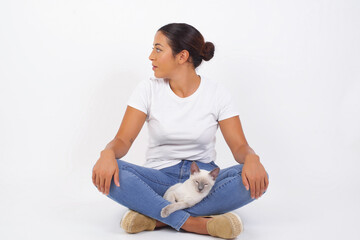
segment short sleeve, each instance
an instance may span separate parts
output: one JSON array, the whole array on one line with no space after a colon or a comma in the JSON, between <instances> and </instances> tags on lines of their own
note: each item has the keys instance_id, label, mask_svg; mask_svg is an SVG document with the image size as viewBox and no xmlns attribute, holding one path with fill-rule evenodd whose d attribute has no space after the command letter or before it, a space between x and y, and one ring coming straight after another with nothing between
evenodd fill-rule
<instances>
[{"instance_id":1,"label":"short sleeve","mask_svg":"<svg viewBox=\"0 0 360 240\"><path fill-rule=\"evenodd\" d=\"M216 121L219 121L235 116L239 115L238 109L236 104L235 103L232 95L230 91L226 88L220 84L218 86L217 96L218 108L218 120Z\"/></svg>"},{"instance_id":2,"label":"short sleeve","mask_svg":"<svg viewBox=\"0 0 360 240\"><path fill-rule=\"evenodd\" d=\"M150 80L141 80L135 88L129 98L126 104L141 111L148 115L149 115L150 97Z\"/></svg>"}]
</instances>

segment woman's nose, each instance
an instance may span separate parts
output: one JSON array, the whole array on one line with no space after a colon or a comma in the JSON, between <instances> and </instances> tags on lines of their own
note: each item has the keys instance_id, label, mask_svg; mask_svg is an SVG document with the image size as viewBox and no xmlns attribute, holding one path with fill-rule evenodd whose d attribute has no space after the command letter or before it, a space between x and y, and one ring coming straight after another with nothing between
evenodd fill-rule
<instances>
[{"instance_id":1,"label":"woman's nose","mask_svg":"<svg viewBox=\"0 0 360 240\"><path fill-rule=\"evenodd\" d=\"M153 61L154 59L153 55L153 51L152 51L149 56L149 60Z\"/></svg>"}]
</instances>

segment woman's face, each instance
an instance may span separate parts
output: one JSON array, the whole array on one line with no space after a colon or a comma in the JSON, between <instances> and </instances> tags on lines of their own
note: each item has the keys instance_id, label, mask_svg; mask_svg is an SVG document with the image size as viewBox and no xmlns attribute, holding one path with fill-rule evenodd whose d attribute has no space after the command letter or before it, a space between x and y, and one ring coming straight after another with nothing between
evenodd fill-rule
<instances>
[{"instance_id":1,"label":"woman's face","mask_svg":"<svg viewBox=\"0 0 360 240\"><path fill-rule=\"evenodd\" d=\"M170 78L173 72L177 65L176 62L176 58L173 57L171 47L168 45L167 41L167 37L160 31L158 31L155 36L154 38L153 49L149 57L150 60L152 61L153 69L155 77L160 78Z\"/></svg>"}]
</instances>

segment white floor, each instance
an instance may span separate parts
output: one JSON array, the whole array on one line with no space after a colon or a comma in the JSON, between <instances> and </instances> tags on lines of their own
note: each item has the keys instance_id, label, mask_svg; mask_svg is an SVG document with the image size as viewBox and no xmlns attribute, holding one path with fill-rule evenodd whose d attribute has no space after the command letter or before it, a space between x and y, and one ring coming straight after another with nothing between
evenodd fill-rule
<instances>
[{"instance_id":1,"label":"white floor","mask_svg":"<svg viewBox=\"0 0 360 240\"><path fill-rule=\"evenodd\" d=\"M94 239L173 239L205 239L210 237L184 232L178 232L170 228L166 228L151 232L144 232L132 235L126 233L120 228L119 223L122 215L126 209L100 193L92 185L91 176L81 173L64 176L47 176L47 182L40 178L22 180L22 184L16 179L11 179L7 182L1 182L0 217L0 239ZM351 197L357 189L337 188L333 187L319 191L312 189L305 193L299 186L296 191L271 187L263 197L236 211L241 217L244 223L244 231L237 239L287 239L360 239L358 231L359 220L359 212L358 195ZM271 177L274 186L277 181L276 177ZM305 194L309 194L308 198Z\"/></svg>"}]
</instances>

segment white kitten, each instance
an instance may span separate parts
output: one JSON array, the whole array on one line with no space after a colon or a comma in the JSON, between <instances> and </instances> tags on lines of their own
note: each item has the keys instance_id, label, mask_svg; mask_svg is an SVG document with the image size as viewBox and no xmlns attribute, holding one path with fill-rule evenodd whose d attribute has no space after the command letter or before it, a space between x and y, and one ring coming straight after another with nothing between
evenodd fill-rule
<instances>
[{"instance_id":1,"label":"white kitten","mask_svg":"<svg viewBox=\"0 0 360 240\"><path fill-rule=\"evenodd\" d=\"M164 194L163 198L171 202L172 203L168 205L161 210L161 217L165 218L175 211L191 207L200 202L203 198L207 196L214 184L217 176L218 176L220 169L218 168L213 169L211 172L204 170L200 170L196 163L194 161L191 165L191 173L190 178L183 183L178 183L170 187Z\"/></svg>"}]
</instances>

